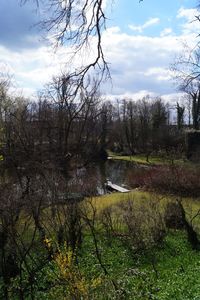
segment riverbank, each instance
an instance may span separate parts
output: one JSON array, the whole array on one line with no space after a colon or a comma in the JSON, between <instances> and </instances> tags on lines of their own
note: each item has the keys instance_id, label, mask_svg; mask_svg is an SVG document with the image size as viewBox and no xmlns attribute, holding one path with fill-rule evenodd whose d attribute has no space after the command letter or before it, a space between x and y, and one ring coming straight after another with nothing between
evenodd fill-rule
<instances>
[{"instance_id":1,"label":"riverbank","mask_svg":"<svg viewBox=\"0 0 200 300\"><path fill-rule=\"evenodd\" d=\"M108 159L115 160L119 160L126 161L138 164L153 166L158 165L168 165L174 163L172 164L181 165L191 165L192 163L185 159L179 158L181 159L174 159L169 157L165 157L157 156L150 155L147 161L147 156L143 155L144 154L132 155L120 155L111 151L108 151Z\"/></svg>"}]
</instances>

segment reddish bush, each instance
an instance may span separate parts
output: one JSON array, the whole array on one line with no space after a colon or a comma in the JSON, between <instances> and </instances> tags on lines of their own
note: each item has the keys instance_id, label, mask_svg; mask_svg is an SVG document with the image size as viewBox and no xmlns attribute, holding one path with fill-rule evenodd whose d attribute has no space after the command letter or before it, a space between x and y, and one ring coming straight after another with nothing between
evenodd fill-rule
<instances>
[{"instance_id":1,"label":"reddish bush","mask_svg":"<svg viewBox=\"0 0 200 300\"><path fill-rule=\"evenodd\" d=\"M181 196L199 197L200 193L200 168L188 168L177 166L171 165L173 166L159 166L149 169L143 170L143 172L139 173L135 176L136 174L129 175L129 180L130 184L134 187L141 186L147 189L160 192L164 192Z\"/></svg>"},{"instance_id":2,"label":"reddish bush","mask_svg":"<svg viewBox=\"0 0 200 300\"><path fill-rule=\"evenodd\" d=\"M145 187L147 183L151 177L154 172L155 172L155 168L153 167L141 167L137 168L132 169L134 170L129 171L128 176L128 185L129 185L133 188L141 187Z\"/></svg>"}]
</instances>

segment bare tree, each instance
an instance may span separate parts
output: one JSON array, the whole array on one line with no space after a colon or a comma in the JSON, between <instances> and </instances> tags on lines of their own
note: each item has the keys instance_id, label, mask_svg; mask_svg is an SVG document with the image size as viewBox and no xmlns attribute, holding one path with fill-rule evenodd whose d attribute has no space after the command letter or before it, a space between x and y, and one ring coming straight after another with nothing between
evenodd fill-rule
<instances>
[{"instance_id":1,"label":"bare tree","mask_svg":"<svg viewBox=\"0 0 200 300\"><path fill-rule=\"evenodd\" d=\"M138 138L137 133L136 126L136 118L137 110L136 112L137 107L133 101L129 100L130 101L124 100L123 103L122 107L123 125L124 133L126 140L128 148L131 154L135 154L136 143Z\"/></svg>"},{"instance_id":2,"label":"bare tree","mask_svg":"<svg viewBox=\"0 0 200 300\"><path fill-rule=\"evenodd\" d=\"M177 113L177 126L179 130L181 129L184 123L184 117L185 107L180 105L177 101L176 109Z\"/></svg>"},{"instance_id":3,"label":"bare tree","mask_svg":"<svg viewBox=\"0 0 200 300\"><path fill-rule=\"evenodd\" d=\"M185 92L192 100L192 109L193 129L199 129L200 121L200 49L198 44L194 49L191 49L187 46L185 46L183 53L177 58L172 66L173 75L173 79L177 82L178 88L181 91Z\"/></svg>"},{"instance_id":4,"label":"bare tree","mask_svg":"<svg viewBox=\"0 0 200 300\"><path fill-rule=\"evenodd\" d=\"M51 0L43 2L42 0L32 0L36 3L37 7L41 5L44 12L44 18L41 22L40 25L52 38L56 47L65 44L69 46L72 51L71 59L79 55L82 50L89 52L89 48L92 46L94 48L95 54L91 60L70 73L70 77L76 78L78 81L77 89L82 84L86 75L89 72L95 69L99 71L100 81L105 75L110 77L108 65L105 58L102 45L102 33L105 28L106 23L105 6L105 0L85 0L81 1L67 0ZM21 0L21 3L24 4L30 0Z\"/></svg>"}]
</instances>

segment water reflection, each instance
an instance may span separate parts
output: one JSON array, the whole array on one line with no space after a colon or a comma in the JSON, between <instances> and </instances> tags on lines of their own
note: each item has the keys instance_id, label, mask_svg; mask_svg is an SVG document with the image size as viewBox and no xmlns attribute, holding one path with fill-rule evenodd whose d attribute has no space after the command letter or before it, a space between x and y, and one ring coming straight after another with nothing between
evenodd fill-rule
<instances>
[{"instance_id":1,"label":"water reflection","mask_svg":"<svg viewBox=\"0 0 200 300\"><path fill-rule=\"evenodd\" d=\"M108 160L100 163L93 163L84 167L71 171L66 174L55 168L44 170L43 168L41 172L32 168L25 168L4 170L4 171L1 177L1 183L15 185L19 187L19 189L26 191L27 187L27 182L31 181L31 186L33 186L33 182L40 182L40 183L44 181L44 185L48 184L52 188L57 190L57 193L66 193L67 191L74 192L82 193L84 195L100 195L105 194L109 191L106 188L107 180L122 187L131 188L130 181L130 174L136 174L140 168L139 166L132 163L126 161L114 160Z\"/></svg>"},{"instance_id":2,"label":"water reflection","mask_svg":"<svg viewBox=\"0 0 200 300\"><path fill-rule=\"evenodd\" d=\"M129 188L129 175L132 170L139 167L129 162L117 160L107 160L106 162L94 163L84 168L78 169L73 175L71 180L74 180L83 186L91 185L92 183L93 187L94 193L102 195L108 192L106 188L106 183L108 180L120 186Z\"/></svg>"}]
</instances>

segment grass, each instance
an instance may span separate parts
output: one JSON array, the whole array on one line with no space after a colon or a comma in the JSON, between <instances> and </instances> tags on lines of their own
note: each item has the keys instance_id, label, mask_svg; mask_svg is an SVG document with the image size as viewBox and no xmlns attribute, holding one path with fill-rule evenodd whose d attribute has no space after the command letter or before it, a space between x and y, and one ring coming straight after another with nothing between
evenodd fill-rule
<instances>
[{"instance_id":1,"label":"grass","mask_svg":"<svg viewBox=\"0 0 200 300\"><path fill-rule=\"evenodd\" d=\"M86 199L86 203L88 201L92 201L92 203L97 210L98 211L100 211L110 206L115 205L123 201L133 200L137 202L146 201L148 201L152 199L158 199L156 200L166 203L164 202L174 201L179 197L171 195L166 195L155 193L144 191L139 189L135 189L127 193L121 193L115 192L110 194L106 194L101 196L97 196L90 199ZM187 197L186 197L181 198L181 199L185 208L191 213L197 213L197 212L200 208L200 198L195 198L195 199Z\"/></svg>"},{"instance_id":2,"label":"grass","mask_svg":"<svg viewBox=\"0 0 200 300\"><path fill-rule=\"evenodd\" d=\"M156 246L136 253L119 237L111 236L109 239L99 226L96 230L99 251L104 265L108 271L108 275L105 275L95 253L95 249L94 242L91 235L88 230L84 231L84 237L82 246L78 253L78 267L84 279L87 284L95 280L95 278L100 279L101 284L91 291L90 299L99 300L124 299L145 300L149 299L160 300L169 300L173 299L182 300L200 300L200 252L193 251L188 243L185 231L169 231L162 244ZM116 206L121 202L129 200L135 200L137 208L150 205L153 199L162 204L175 200L175 197L169 196L158 195L140 190L134 190L128 193L114 193L85 200L85 203L91 201L98 213L110 206ZM59 282L53 262L49 262L40 272L36 273L35 294L36 299L56 299L55 294L51 297L49 291L55 283ZM195 200L188 198L184 198L183 202L188 215L197 213L200 207L199 200ZM113 287L112 282L116 282L117 292ZM42 217L47 218L46 214L50 213L48 209ZM65 286L60 281L60 289ZM63 297L57 297L57 300L64 299ZM23 216L25 222L27 216ZM19 298L11 297L13 300ZM2 284L0 281L0 289Z\"/></svg>"},{"instance_id":3,"label":"grass","mask_svg":"<svg viewBox=\"0 0 200 300\"><path fill-rule=\"evenodd\" d=\"M124 201L132 200L139 206L142 208L151 205L152 200L157 201L160 206L162 212L164 208L168 202L176 201L177 197L172 195L165 195L138 190L137 189L131 191L127 193L114 193L108 194L101 196L94 197L91 199L87 199L85 203L90 202L95 209L99 213L108 207L117 205ZM195 215L199 214L193 221L193 226L200 234L200 198L192 198L186 197L181 199L182 203L185 210L187 219L190 221Z\"/></svg>"},{"instance_id":4,"label":"grass","mask_svg":"<svg viewBox=\"0 0 200 300\"><path fill-rule=\"evenodd\" d=\"M140 201L142 199L148 199L150 194L147 192L137 190L133 190L127 193L114 193L108 194L101 196L94 197L91 199L92 203L98 212L110 206L115 205L123 201L126 201L130 199L135 199L138 201Z\"/></svg>"},{"instance_id":5,"label":"grass","mask_svg":"<svg viewBox=\"0 0 200 300\"><path fill-rule=\"evenodd\" d=\"M161 246L148 250L139 253L134 255L129 252L119 240L113 238L109 245L103 237L99 237L99 244L104 264L108 270L109 276L115 282L119 289L119 298L115 297L110 285L104 292L104 294L100 293L97 297L91 299L146 299L169 300L173 299L182 300L189 300L200 299L200 262L200 253L192 250L186 239L185 232L179 231L171 231L168 235ZM103 276L102 271L95 257L92 241L89 236L85 240L85 242L80 259L80 265L88 277L99 276ZM127 293L124 296L123 292Z\"/></svg>"},{"instance_id":6,"label":"grass","mask_svg":"<svg viewBox=\"0 0 200 300\"><path fill-rule=\"evenodd\" d=\"M200 252L193 251L188 243L185 231L169 231L163 242L151 248L135 253L129 245L130 240L125 241L119 236L114 236L108 237L100 224L97 222L96 232L98 247L102 262L109 274L105 275L95 253L95 248L91 233L86 229L83 234L84 235L82 247L78 251L78 266L81 276L83 276L85 284L90 287L90 281L100 280L101 284L94 289L91 288L89 298L83 298L81 299L102 300L120 299L135 300L169 300L173 299L180 300L200 300ZM118 206L119 213L121 214L120 207L117 205L128 200L133 200L135 204L134 208L141 210L150 207L157 202L163 207L167 202L176 200L175 196L157 194L135 189L127 193L114 193L86 199L83 204L91 203L98 213L111 206ZM58 282L61 294L63 295L65 286L64 284L68 284L65 278L59 281L58 273L53 261L49 261L41 271L36 272L34 285L35 295L35 299L44 299L48 300L59 299L70 299L57 296L57 288L52 296L49 292L52 288ZM184 198L182 200L188 219L197 214L200 208L200 199ZM21 216L20 230L28 223L29 225L24 237L27 244L31 238L32 232L34 227L33 220L24 213ZM49 228L49 235L55 229L52 225L50 208L46 208L42 213L41 217L46 229ZM43 257L43 250L36 244L32 250L31 254L40 261ZM16 286L19 286L20 277L13 281L12 294L16 295ZM194 223L195 228L200 232L200 223L197 217ZM3 284L0 280L0 298L3 291ZM24 285L25 287L28 274L24 273ZM10 299L17 300L17 296L11 296ZM117 287L117 292L113 286L114 281ZM62 210L59 215L64 218ZM27 293L27 300L30 299Z\"/></svg>"},{"instance_id":7,"label":"grass","mask_svg":"<svg viewBox=\"0 0 200 300\"><path fill-rule=\"evenodd\" d=\"M153 202L157 201L158 205L161 207L161 211L164 211L164 206L169 202L174 201L178 198L175 196L165 195L154 193L149 192L137 189L136 189L126 193L112 193L85 199L82 204L85 208L85 205L88 206L88 214L92 205L97 212L97 214L101 213L106 208L119 205L119 204L129 200L133 201L137 206L142 208L146 207L147 210L153 199ZM19 219L18 226L18 231L23 233L25 239L28 243L30 241L34 232L35 225L32 217L28 216L24 213L22 213ZM200 208L200 198L194 199L186 197L188 198L182 198L182 202L186 212L187 218L190 220L199 212ZM54 236L54 222L52 222L51 208L46 208L42 211L41 218L42 223L48 229L48 233L50 236ZM200 232L200 218L198 217L194 219L193 224L197 232ZM61 206L59 211L59 205L57 208L59 212L60 221L64 223L65 214L63 210L63 206ZM38 230L36 234L38 237Z\"/></svg>"},{"instance_id":8,"label":"grass","mask_svg":"<svg viewBox=\"0 0 200 300\"><path fill-rule=\"evenodd\" d=\"M168 157L153 156L149 156L149 161L147 162L146 156L142 154L126 156L122 155L119 155L113 152L109 151L108 152L108 157L109 155L110 159L117 160L121 160L135 163L139 164L152 165L164 165L171 164L173 160ZM180 158L181 159L174 159L173 162L174 163L178 165L189 164L190 164L189 162L185 160Z\"/></svg>"},{"instance_id":9,"label":"grass","mask_svg":"<svg viewBox=\"0 0 200 300\"><path fill-rule=\"evenodd\" d=\"M153 248L141 251L137 253L131 252L119 238L113 237L108 241L104 234L98 232L98 246L100 251L103 264L106 268L108 275L105 275L96 257L94 244L91 235L87 234L84 238L82 247L79 251L78 258L77 257L79 273L82 274L85 283L91 282L96 278L100 279L100 285L95 289L91 289L90 297L81 299L102 300L120 299L133 300L170 300L174 299L179 300L200 300L200 252L192 250L187 241L186 235L184 231L169 231L163 243ZM49 262L41 272L39 271L35 276L35 299L43 299L54 300L59 288L63 296L65 292L63 288L68 284L63 277L60 283L55 266L53 262ZM117 292L113 287L112 282L116 282ZM70 298L56 296L58 300ZM16 300L19 298L12 295L10 299ZM54 285L59 284L54 290ZM27 295L27 300L32 299ZM18 281L12 283L16 285ZM51 292L55 291L55 295Z\"/></svg>"}]
</instances>

